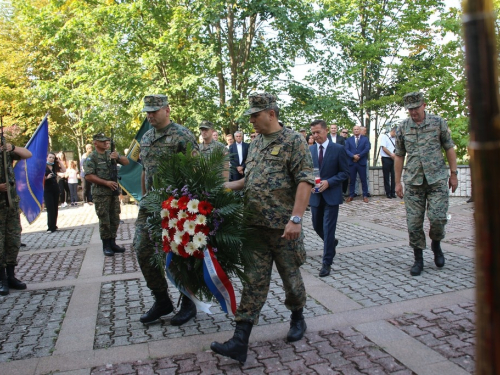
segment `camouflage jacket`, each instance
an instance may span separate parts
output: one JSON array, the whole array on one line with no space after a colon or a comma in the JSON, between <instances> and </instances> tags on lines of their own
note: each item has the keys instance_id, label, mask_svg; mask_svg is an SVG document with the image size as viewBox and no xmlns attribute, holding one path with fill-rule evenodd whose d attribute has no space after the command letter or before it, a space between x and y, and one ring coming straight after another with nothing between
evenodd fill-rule
<instances>
[{"instance_id":1,"label":"camouflage jacket","mask_svg":"<svg viewBox=\"0 0 500 375\"><path fill-rule=\"evenodd\" d=\"M4 174L3 165L3 152L0 152L0 173L1 177L0 181L3 182L8 181L10 192L11 197L14 202L19 202L19 198L17 194L15 182L15 175L13 167L13 161L22 159L14 152L6 151L7 159L7 180ZM6 193L0 193L0 208L7 204L7 197Z\"/></svg>"},{"instance_id":2,"label":"camouflage jacket","mask_svg":"<svg viewBox=\"0 0 500 375\"><path fill-rule=\"evenodd\" d=\"M301 134L285 128L275 140L264 146L262 136L258 136L250 145L246 162L244 191L245 195L245 207L251 214L250 224L283 230L290 219L295 201L295 197L298 184L304 181L314 186L312 157L304 138Z\"/></svg>"},{"instance_id":3,"label":"camouflage jacket","mask_svg":"<svg viewBox=\"0 0 500 375\"><path fill-rule=\"evenodd\" d=\"M395 155L402 157L408 155L404 177L405 184L414 185L422 185L425 177L428 184L432 184L440 180L448 178L448 174L441 148L448 150L454 146L448 126L445 120L438 116L426 112L424 121L418 126L411 118L405 119L398 127L396 133L396 146Z\"/></svg>"},{"instance_id":4,"label":"camouflage jacket","mask_svg":"<svg viewBox=\"0 0 500 375\"><path fill-rule=\"evenodd\" d=\"M107 150L106 149L105 153L101 154L94 150L87 158L84 164L84 169L85 175L89 175L93 174L102 179L106 180L111 181L111 159L110 157L111 151ZM113 195L113 190L105 186L97 184L92 184L92 195L99 196Z\"/></svg>"},{"instance_id":5,"label":"camouflage jacket","mask_svg":"<svg viewBox=\"0 0 500 375\"><path fill-rule=\"evenodd\" d=\"M203 143L199 145L200 152L203 156L207 157L212 154L212 153L215 149L220 148L227 154L228 152L227 148L220 142L214 140L209 144L207 144Z\"/></svg>"},{"instance_id":6,"label":"camouflage jacket","mask_svg":"<svg viewBox=\"0 0 500 375\"><path fill-rule=\"evenodd\" d=\"M153 181L153 177L160 163L160 161L176 153L182 152L186 152L188 144L191 144L194 150L198 151L199 149L196 139L190 131L177 123L172 122L167 126L159 131L154 128L147 131L143 136L140 143L141 150L140 153L140 158L142 162L145 175L145 183L146 193L150 190Z\"/></svg>"}]
</instances>

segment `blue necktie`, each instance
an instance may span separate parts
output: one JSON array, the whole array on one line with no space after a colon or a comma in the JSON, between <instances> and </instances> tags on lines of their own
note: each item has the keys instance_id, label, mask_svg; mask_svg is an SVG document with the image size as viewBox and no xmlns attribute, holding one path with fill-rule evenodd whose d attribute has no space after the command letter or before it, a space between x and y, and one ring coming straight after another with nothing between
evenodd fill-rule
<instances>
[{"instance_id":1,"label":"blue necktie","mask_svg":"<svg viewBox=\"0 0 500 375\"><path fill-rule=\"evenodd\" d=\"M323 160L323 147L324 146L320 145L320 150L318 159L319 167L321 168Z\"/></svg>"}]
</instances>

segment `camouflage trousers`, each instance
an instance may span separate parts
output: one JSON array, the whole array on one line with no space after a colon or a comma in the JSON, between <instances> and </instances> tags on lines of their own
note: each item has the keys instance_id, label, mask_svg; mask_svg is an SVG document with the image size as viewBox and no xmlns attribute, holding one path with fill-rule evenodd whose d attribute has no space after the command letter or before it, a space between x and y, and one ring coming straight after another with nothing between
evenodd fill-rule
<instances>
[{"instance_id":1,"label":"camouflage trousers","mask_svg":"<svg viewBox=\"0 0 500 375\"><path fill-rule=\"evenodd\" d=\"M290 241L282 238L283 229L274 229L263 227L258 227L258 235L247 249L244 244L244 250L251 253L253 260L252 264L246 267L244 271L249 281L243 283L243 290L239 306L234 320L250 322L257 324L260 312L266 302L271 280L272 267L274 262L282 280L285 293L285 305L290 311L295 311L305 306L306 302L306 291L300 271L300 266L305 262L306 254L303 244L303 233L298 240Z\"/></svg>"},{"instance_id":2,"label":"camouflage trousers","mask_svg":"<svg viewBox=\"0 0 500 375\"><path fill-rule=\"evenodd\" d=\"M423 225L425 212L427 208L427 214L430 224L429 237L433 240L441 241L445 236L445 226L447 222L447 216L449 200L449 192L446 178L431 185L430 186L425 179L423 185L406 185L404 196L406 210L408 233L409 231L409 243L412 248L422 249L426 249L426 240Z\"/></svg>"},{"instance_id":3,"label":"camouflage trousers","mask_svg":"<svg viewBox=\"0 0 500 375\"><path fill-rule=\"evenodd\" d=\"M135 226L135 234L133 242L133 247L135 251L140 267L149 289L156 293L166 293L168 285L165 276L165 272L152 264L152 259L155 252L155 245L150 238L148 230L147 219L149 216L147 210L140 207Z\"/></svg>"},{"instance_id":4,"label":"camouflage trousers","mask_svg":"<svg viewBox=\"0 0 500 375\"><path fill-rule=\"evenodd\" d=\"M0 267L5 267L8 265L17 265L17 259L21 243L21 233L22 229L20 220L18 203L15 203L13 208L7 208L4 203L0 208Z\"/></svg>"},{"instance_id":5,"label":"camouflage trousers","mask_svg":"<svg viewBox=\"0 0 500 375\"><path fill-rule=\"evenodd\" d=\"M105 239L116 238L116 236L120 221L120 216L121 211L119 197L111 195L104 196L94 196L93 199L94 204L96 213L99 219L99 230L101 239Z\"/></svg>"}]
</instances>

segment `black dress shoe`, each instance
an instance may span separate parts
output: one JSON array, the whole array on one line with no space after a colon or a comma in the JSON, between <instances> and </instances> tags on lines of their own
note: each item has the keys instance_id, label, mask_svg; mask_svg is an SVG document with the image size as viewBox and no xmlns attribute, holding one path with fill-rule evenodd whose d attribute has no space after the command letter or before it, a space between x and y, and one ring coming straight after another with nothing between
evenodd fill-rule
<instances>
[{"instance_id":1,"label":"black dress shoe","mask_svg":"<svg viewBox=\"0 0 500 375\"><path fill-rule=\"evenodd\" d=\"M386 196L388 199L392 199L392 196L391 195L387 195Z\"/></svg>"},{"instance_id":2,"label":"black dress shoe","mask_svg":"<svg viewBox=\"0 0 500 375\"><path fill-rule=\"evenodd\" d=\"M334 248L336 248L339 242L338 239L335 238L334 243Z\"/></svg>"},{"instance_id":3,"label":"black dress shoe","mask_svg":"<svg viewBox=\"0 0 500 375\"><path fill-rule=\"evenodd\" d=\"M323 264L323 265L319 273L320 278L321 277L325 277L329 275L331 270L331 266Z\"/></svg>"},{"instance_id":4,"label":"black dress shoe","mask_svg":"<svg viewBox=\"0 0 500 375\"><path fill-rule=\"evenodd\" d=\"M373 196L369 193L367 193L367 197L371 197Z\"/></svg>"}]
</instances>

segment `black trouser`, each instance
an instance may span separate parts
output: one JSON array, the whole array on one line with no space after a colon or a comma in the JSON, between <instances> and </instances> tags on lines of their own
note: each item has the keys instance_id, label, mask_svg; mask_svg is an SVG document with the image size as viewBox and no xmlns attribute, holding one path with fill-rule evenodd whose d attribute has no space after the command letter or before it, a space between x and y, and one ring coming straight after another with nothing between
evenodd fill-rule
<instances>
[{"instance_id":1,"label":"black trouser","mask_svg":"<svg viewBox=\"0 0 500 375\"><path fill-rule=\"evenodd\" d=\"M67 203L69 202L70 194L67 178L61 178L58 182L59 187L60 201L61 204L66 202Z\"/></svg>"},{"instance_id":2,"label":"black trouser","mask_svg":"<svg viewBox=\"0 0 500 375\"><path fill-rule=\"evenodd\" d=\"M92 202L93 200L91 193L91 188L92 184L90 182L85 180L85 178L82 178L82 183L83 197L83 201L86 202Z\"/></svg>"},{"instance_id":3,"label":"black trouser","mask_svg":"<svg viewBox=\"0 0 500 375\"><path fill-rule=\"evenodd\" d=\"M395 196L395 177L394 160L389 157L382 157L382 166L384 182L384 186L386 194L386 196Z\"/></svg>"},{"instance_id":4,"label":"black trouser","mask_svg":"<svg viewBox=\"0 0 500 375\"><path fill-rule=\"evenodd\" d=\"M58 209L59 191L55 190L55 192L49 189L44 191L44 201L47 212L47 220L48 230L52 231L56 230L58 213Z\"/></svg>"}]
</instances>

